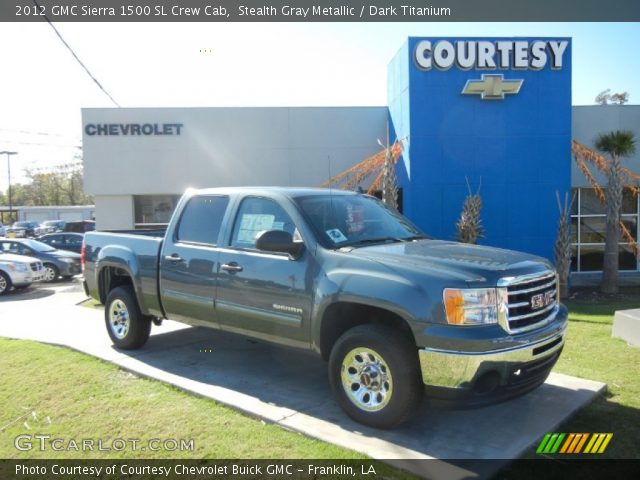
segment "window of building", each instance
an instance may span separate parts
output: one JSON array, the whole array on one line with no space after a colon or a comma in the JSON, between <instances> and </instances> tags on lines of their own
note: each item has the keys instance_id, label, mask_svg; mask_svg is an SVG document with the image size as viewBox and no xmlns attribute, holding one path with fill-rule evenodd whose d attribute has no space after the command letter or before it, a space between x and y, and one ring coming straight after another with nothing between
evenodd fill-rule
<instances>
[{"instance_id":1,"label":"window of building","mask_svg":"<svg viewBox=\"0 0 640 480\"><path fill-rule=\"evenodd\" d=\"M218 243L218 238L222 222L229 200L227 196L196 196L190 199L183 212L178 225L177 234L177 240L183 242L214 245Z\"/></svg>"},{"instance_id":2,"label":"window of building","mask_svg":"<svg viewBox=\"0 0 640 480\"><path fill-rule=\"evenodd\" d=\"M598 199L594 189L586 188L574 189L575 195L571 213L571 226L572 258L571 271L576 272L601 272L603 267L604 250L606 235L606 220L605 207ZM636 242L639 237L639 225L640 197L636 198L630 191L625 190L623 195L622 212L621 220ZM640 265L631 248L622 236L619 245L619 270L624 271L635 271L640 270Z\"/></svg>"},{"instance_id":3,"label":"window of building","mask_svg":"<svg viewBox=\"0 0 640 480\"><path fill-rule=\"evenodd\" d=\"M134 215L136 227L147 227L151 225L164 225L168 224L181 195L136 195L134 198Z\"/></svg>"}]
</instances>

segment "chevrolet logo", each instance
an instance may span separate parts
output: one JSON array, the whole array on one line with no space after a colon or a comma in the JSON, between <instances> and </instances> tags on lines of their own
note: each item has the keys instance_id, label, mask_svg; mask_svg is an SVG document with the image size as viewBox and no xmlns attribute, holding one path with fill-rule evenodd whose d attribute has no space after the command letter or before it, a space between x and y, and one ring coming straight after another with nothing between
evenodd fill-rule
<instances>
[{"instance_id":1,"label":"chevrolet logo","mask_svg":"<svg viewBox=\"0 0 640 480\"><path fill-rule=\"evenodd\" d=\"M483 74L481 80L468 80L463 88L462 93L467 95L480 94L481 99L493 100L504 99L506 94L516 94L519 92L524 80L520 79L516 80L509 79L505 80L503 74Z\"/></svg>"}]
</instances>

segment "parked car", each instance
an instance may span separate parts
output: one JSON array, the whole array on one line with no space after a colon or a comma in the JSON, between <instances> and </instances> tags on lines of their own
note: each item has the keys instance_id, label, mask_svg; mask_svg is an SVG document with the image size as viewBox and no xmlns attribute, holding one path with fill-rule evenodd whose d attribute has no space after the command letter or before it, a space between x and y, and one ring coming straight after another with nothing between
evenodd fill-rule
<instances>
[{"instance_id":1,"label":"parked car","mask_svg":"<svg viewBox=\"0 0 640 480\"><path fill-rule=\"evenodd\" d=\"M21 238L34 237L36 233L36 230L39 226L38 222L28 221L17 221L7 230L8 234L13 233L16 238Z\"/></svg>"},{"instance_id":2,"label":"parked car","mask_svg":"<svg viewBox=\"0 0 640 480\"><path fill-rule=\"evenodd\" d=\"M42 262L35 258L7 253L0 250L0 295L7 293L13 286L17 289L21 289L29 287L34 282L44 279L45 271Z\"/></svg>"},{"instance_id":3,"label":"parked car","mask_svg":"<svg viewBox=\"0 0 640 480\"><path fill-rule=\"evenodd\" d=\"M95 231L95 221L91 220L82 220L84 221L70 222L66 222L65 226L63 231L67 232L84 233L90 231Z\"/></svg>"},{"instance_id":4,"label":"parked car","mask_svg":"<svg viewBox=\"0 0 640 480\"><path fill-rule=\"evenodd\" d=\"M5 237L6 235L6 230L3 224L1 222L0 225L0 237Z\"/></svg>"},{"instance_id":5,"label":"parked car","mask_svg":"<svg viewBox=\"0 0 640 480\"><path fill-rule=\"evenodd\" d=\"M55 280L60 276L64 278L69 278L81 272L80 255L76 253L62 250L56 249L44 243L31 239L0 239L0 249L6 253L10 253L34 257L40 260L43 264L45 272L43 281L47 282L51 282Z\"/></svg>"},{"instance_id":6,"label":"parked car","mask_svg":"<svg viewBox=\"0 0 640 480\"><path fill-rule=\"evenodd\" d=\"M62 220L48 220L43 222L42 222L36 230L36 235L38 236L48 234L48 233L63 232L65 227L66 222Z\"/></svg>"},{"instance_id":7,"label":"parked car","mask_svg":"<svg viewBox=\"0 0 640 480\"><path fill-rule=\"evenodd\" d=\"M61 250L70 251L80 254L84 236L85 235L77 233L51 233L36 238L36 240L44 243L52 247Z\"/></svg>"},{"instance_id":8,"label":"parked car","mask_svg":"<svg viewBox=\"0 0 640 480\"><path fill-rule=\"evenodd\" d=\"M420 403L423 393L458 404L480 406L523 394L543 384L564 346L568 312L558 299L556 271L548 260L516 251L431 239L404 217L371 196L319 189L269 188L222 188L188 191L180 201L164 236L123 232L87 232L83 249L85 291L105 305L105 328L116 348L138 349L148 340L151 326L168 318L189 324L215 328L317 352L328 364L328 377L338 405L356 421L379 428L391 428L407 420Z\"/></svg>"}]
</instances>

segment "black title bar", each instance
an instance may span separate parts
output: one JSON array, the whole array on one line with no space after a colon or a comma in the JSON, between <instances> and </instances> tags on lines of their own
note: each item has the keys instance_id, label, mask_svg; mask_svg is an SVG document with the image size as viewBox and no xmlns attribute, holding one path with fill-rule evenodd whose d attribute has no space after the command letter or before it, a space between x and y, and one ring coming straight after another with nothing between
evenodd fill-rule
<instances>
[{"instance_id":1,"label":"black title bar","mask_svg":"<svg viewBox=\"0 0 640 480\"><path fill-rule=\"evenodd\" d=\"M104 0L97 1L69 0L1 0L0 5L0 21L23 22L46 21L71 22L239 22L386 22L524 21L640 22L640 1L636 0L522 0L324 0Z\"/></svg>"}]
</instances>

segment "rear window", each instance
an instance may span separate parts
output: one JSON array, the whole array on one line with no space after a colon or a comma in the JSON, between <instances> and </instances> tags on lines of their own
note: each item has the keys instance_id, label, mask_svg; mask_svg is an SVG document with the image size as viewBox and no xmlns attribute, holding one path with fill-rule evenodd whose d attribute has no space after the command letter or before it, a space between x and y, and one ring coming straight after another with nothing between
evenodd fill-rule
<instances>
[{"instance_id":1,"label":"rear window","mask_svg":"<svg viewBox=\"0 0 640 480\"><path fill-rule=\"evenodd\" d=\"M183 212L180 219L177 232L177 241L203 244L216 245L223 219L229 200L227 196L196 196L190 199Z\"/></svg>"}]
</instances>

